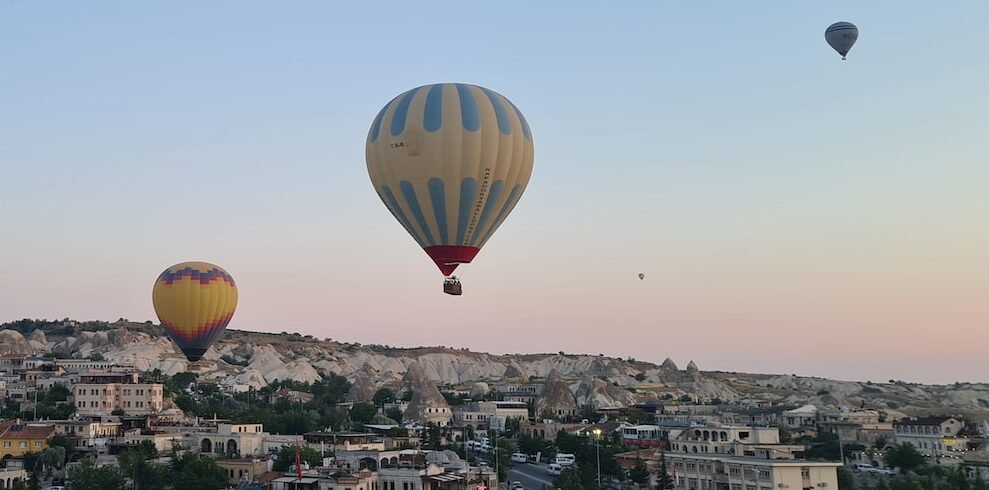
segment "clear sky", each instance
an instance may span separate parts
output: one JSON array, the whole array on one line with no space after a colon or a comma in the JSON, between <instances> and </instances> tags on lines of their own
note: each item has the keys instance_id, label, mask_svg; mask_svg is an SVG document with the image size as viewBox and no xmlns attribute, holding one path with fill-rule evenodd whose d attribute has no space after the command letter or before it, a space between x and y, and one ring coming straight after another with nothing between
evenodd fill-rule
<instances>
[{"instance_id":1,"label":"clear sky","mask_svg":"<svg viewBox=\"0 0 989 490\"><path fill-rule=\"evenodd\" d=\"M496 352L579 352L698 363L701 368L883 380L891 378L933 382L989 380L989 136L989 3L980 1L682 2L403 2L243 1L183 2L33 2L0 2L0 318L153 319L152 282L165 267L188 259L223 265L238 280L240 303L230 328L307 333L347 341L396 345L444 345ZM536 151L534 175L520 204L471 265L460 267L466 293L458 299L441 293L441 273L381 204L368 180L363 147L372 118L393 96L418 85L444 81L475 83L498 91L518 105L532 127ZM824 43L824 28L841 19L855 22L862 32L846 63Z\"/></svg>"}]
</instances>

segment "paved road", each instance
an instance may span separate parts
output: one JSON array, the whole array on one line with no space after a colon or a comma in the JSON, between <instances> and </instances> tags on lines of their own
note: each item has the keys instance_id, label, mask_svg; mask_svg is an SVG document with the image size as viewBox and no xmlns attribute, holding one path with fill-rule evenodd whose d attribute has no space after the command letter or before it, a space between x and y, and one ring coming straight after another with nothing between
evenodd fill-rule
<instances>
[{"instance_id":1,"label":"paved road","mask_svg":"<svg viewBox=\"0 0 989 490\"><path fill-rule=\"evenodd\" d=\"M525 490L540 490L545 486L548 488L553 488L553 484L555 477L547 474L547 464L533 464L529 463L521 464L517 463L508 473L508 483L515 481L521 481Z\"/></svg>"}]
</instances>

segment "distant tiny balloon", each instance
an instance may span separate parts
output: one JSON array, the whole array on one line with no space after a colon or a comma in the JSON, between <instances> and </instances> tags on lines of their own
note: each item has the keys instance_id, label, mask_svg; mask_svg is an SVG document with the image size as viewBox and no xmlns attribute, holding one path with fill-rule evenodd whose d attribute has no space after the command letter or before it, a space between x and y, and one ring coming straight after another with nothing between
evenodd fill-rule
<instances>
[{"instance_id":1,"label":"distant tiny balloon","mask_svg":"<svg viewBox=\"0 0 989 490\"><path fill-rule=\"evenodd\" d=\"M842 60L845 60L848 53L858 38L858 30L856 26L849 22L838 22L831 25L826 29L825 36L827 43L842 56Z\"/></svg>"},{"instance_id":2,"label":"distant tiny balloon","mask_svg":"<svg viewBox=\"0 0 989 490\"><path fill-rule=\"evenodd\" d=\"M643 280L645 276L645 274L643 273L639 273L638 276L640 280Z\"/></svg>"}]
</instances>

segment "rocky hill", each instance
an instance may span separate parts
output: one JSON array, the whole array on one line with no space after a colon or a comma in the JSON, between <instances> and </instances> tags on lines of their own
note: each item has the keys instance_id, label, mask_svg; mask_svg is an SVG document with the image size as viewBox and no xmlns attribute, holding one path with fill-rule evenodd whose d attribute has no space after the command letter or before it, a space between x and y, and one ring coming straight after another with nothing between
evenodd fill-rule
<instances>
[{"instance_id":1,"label":"rocky hill","mask_svg":"<svg viewBox=\"0 0 989 490\"><path fill-rule=\"evenodd\" d=\"M399 390L409 376L468 390L476 389L479 383L497 390L499 383L544 382L551 373L573 392L576 403L604 407L624 406L655 399L692 399L703 403L718 400L729 403L840 406L899 410L908 414L951 413L979 419L989 419L989 384L924 385L908 383L866 383L787 375L752 374L703 371L691 361L683 371L669 358L661 364L591 355L557 353L497 355L440 347L412 348L407 349L322 340L290 333L272 334L228 330L199 363L189 363L158 326L147 323L114 322L38 321L25 320L0 326L0 353L55 353L61 356L83 358L95 355L146 371L157 369L168 375L190 370L223 386L246 385L258 388L281 378L310 383L331 372L356 381L360 392L354 392L355 399L365 399L377 388L388 386Z\"/></svg>"}]
</instances>

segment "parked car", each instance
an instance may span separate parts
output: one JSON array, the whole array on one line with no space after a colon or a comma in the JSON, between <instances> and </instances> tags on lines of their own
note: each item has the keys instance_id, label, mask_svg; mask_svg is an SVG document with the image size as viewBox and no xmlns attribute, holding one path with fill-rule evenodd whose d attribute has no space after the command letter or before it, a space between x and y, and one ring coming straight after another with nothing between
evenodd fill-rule
<instances>
[{"instance_id":1,"label":"parked car","mask_svg":"<svg viewBox=\"0 0 989 490\"><path fill-rule=\"evenodd\" d=\"M562 468L561 464L553 463L548 466L547 473L550 475L556 476L561 474L562 472Z\"/></svg>"},{"instance_id":2,"label":"parked car","mask_svg":"<svg viewBox=\"0 0 989 490\"><path fill-rule=\"evenodd\" d=\"M511 457L511 461L515 463L526 463L528 462L528 458L527 454L515 452L517 453L513 453Z\"/></svg>"},{"instance_id":3,"label":"parked car","mask_svg":"<svg viewBox=\"0 0 989 490\"><path fill-rule=\"evenodd\" d=\"M555 462L556 463L562 466L569 466L575 464L575 456L572 454L560 453L556 455Z\"/></svg>"},{"instance_id":4,"label":"parked car","mask_svg":"<svg viewBox=\"0 0 989 490\"><path fill-rule=\"evenodd\" d=\"M866 463L856 463L852 468L853 471L858 472L871 474L884 475L893 475L896 473L891 470L883 468L878 468L870 464Z\"/></svg>"},{"instance_id":5,"label":"parked car","mask_svg":"<svg viewBox=\"0 0 989 490\"><path fill-rule=\"evenodd\" d=\"M522 483L518 481L515 481L511 483L510 490L524 490Z\"/></svg>"}]
</instances>

